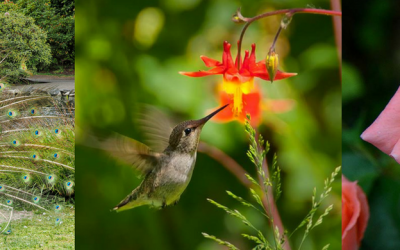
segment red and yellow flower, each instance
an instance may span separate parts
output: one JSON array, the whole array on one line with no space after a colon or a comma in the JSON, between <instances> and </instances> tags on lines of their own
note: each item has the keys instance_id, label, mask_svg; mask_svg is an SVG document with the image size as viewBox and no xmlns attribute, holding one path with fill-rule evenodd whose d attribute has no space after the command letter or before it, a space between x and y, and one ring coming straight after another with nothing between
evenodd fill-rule
<instances>
[{"instance_id":1,"label":"red and yellow flower","mask_svg":"<svg viewBox=\"0 0 400 250\"><path fill-rule=\"evenodd\" d=\"M216 115L216 119L226 121L234 119L245 120L246 114L250 114L253 120L259 120L261 112L260 102L261 98L260 90L254 85L254 76L268 81L271 80L266 65L266 61L262 60L256 63L255 48L255 44L252 44L252 49L250 54L249 51L245 51L244 59L242 60L237 57L234 64L230 51L231 45L225 41L222 62L203 56L201 58L207 67L212 67L209 71L187 72L179 72L180 74L192 77L200 77L221 74L223 75L223 79L221 91L219 91L221 104L232 103L231 109L225 109ZM287 73L276 70L276 72L273 80L279 80L298 75L295 73ZM240 61L240 68L238 65L239 59Z\"/></svg>"},{"instance_id":2,"label":"red and yellow flower","mask_svg":"<svg viewBox=\"0 0 400 250\"><path fill-rule=\"evenodd\" d=\"M247 119L246 116L248 113L251 117L251 124L259 124L261 115L261 110L262 106L260 102L262 98L260 92L258 88L248 94L243 94L240 99L242 104L243 102L244 104L242 107L242 112L238 112L238 108L235 108L234 95L226 93L227 92L221 91L219 93L220 105L224 105L229 103L231 108L227 107L214 116L216 121L224 122L228 122L232 120L236 119L243 122Z\"/></svg>"}]
</instances>

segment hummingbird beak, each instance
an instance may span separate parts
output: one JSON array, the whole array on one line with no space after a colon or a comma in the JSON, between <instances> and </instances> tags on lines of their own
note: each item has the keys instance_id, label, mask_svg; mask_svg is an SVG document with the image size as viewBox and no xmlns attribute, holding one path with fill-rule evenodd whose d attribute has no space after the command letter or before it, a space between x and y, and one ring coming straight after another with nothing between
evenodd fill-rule
<instances>
[{"instance_id":1,"label":"hummingbird beak","mask_svg":"<svg viewBox=\"0 0 400 250\"><path fill-rule=\"evenodd\" d=\"M227 104L225 105L212 113L205 117L199 120L197 120L198 124L198 126L202 126L201 127L209 120L215 115L228 106L230 104Z\"/></svg>"}]
</instances>

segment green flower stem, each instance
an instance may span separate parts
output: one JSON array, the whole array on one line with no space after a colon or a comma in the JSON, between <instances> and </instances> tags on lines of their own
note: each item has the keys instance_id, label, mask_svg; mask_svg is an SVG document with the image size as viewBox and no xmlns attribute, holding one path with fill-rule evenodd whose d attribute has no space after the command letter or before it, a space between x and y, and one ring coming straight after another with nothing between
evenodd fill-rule
<instances>
[{"instance_id":1,"label":"green flower stem","mask_svg":"<svg viewBox=\"0 0 400 250\"><path fill-rule=\"evenodd\" d=\"M297 13L319 14L320 15L341 16L343 16L342 15L341 11L336 11L319 9L307 8L296 8L294 9L290 9L278 10L261 14L251 18L244 17L240 15L240 21L245 22L246 22L245 26L243 28L239 39L238 46L238 50L237 54L238 58L240 58L242 41L245 33L250 24L257 20L267 17L280 14L285 14L288 16L292 16ZM240 60L238 60L238 69L240 69Z\"/></svg>"}]
</instances>

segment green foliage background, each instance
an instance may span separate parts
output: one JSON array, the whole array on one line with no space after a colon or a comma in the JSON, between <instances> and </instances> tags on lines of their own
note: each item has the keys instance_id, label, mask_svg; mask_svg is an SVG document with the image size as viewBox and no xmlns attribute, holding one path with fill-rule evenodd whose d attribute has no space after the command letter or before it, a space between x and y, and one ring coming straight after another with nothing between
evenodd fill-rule
<instances>
[{"instance_id":1,"label":"green foliage background","mask_svg":"<svg viewBox=\"0 0 400 250\"><path fill-rule=\"evenodd\" d=\"M400 219L399 215L400 185L400 165L393 159L368 143L361 140L360 135L380 114L399 87L400 79L399 69L400 61L400 38L398 30L400 23L399 13L400 9L400 2L394 0L388 1L368 0L356 5L345 1L343 7L349 15L345 15L343 33L344 46L343 57L343 172L350 180L358 180L359 184L367 194L370 208L370 218L361 249L400 249Z\"/></svg>"},{"instance_id":2,"label":"green foliage background","mask_svg":"<svg viewBox=\"0 0 400 250\"><path fill-rule=\"evenodd\" d=\"M75 20L74 1L61 1L39 0L34 1L30 0L18 0L18 4L22 13L35 19L35 23L47 32L48 39L47 39L52 51L52 63L51 67L55 67L55 65L61 65L70 66L74 64L75 50L74 42L75 36ZM41 69L46 69L44 64Z\"/></svg>"},{"instance_id":3,"label":"green foliage background","mask_svg":"<svg viewBox=\"0 0 400 250\"><path fill-rule=\"evenodd\" d=\"M81 128L92 127L102 130L112 130L139 140L144 138L133 122L139 104L145 103L157 106L171 116L181 120L203 117L207 110L219 106L214 88L222 77L192 78L179 75L177 71L195 71L206 68L199 57L205 55L217 59L221 59L223 40L232 43L232 55L236 55L236 45L242 26L231 22L231 15L241 6L243 15L253 16L269 10L286 8L307 7L308 1L203 1L199 0L185 1L176 0L158 1L128 1L117 3L113 1L79 1L75 3L77 9L76 32L76 88L77 126ZM98 151L77 145L76 158L79 168L76 177L76 198L79 205L76 216L76 244L85 249L111 248L116 249L221 249L218 245L202 236L200 232L206 232L233 243L242 249L250 249L253 244L239 235L250 231L245 226L207 202L207 197L231 208L240 209L259 229L270 233L266 220L226 195L226 189L251 201L251 194L233 175L207 155L199 154L192 180L177 206L158 211L143 207L117 214L109 211L140 183L132 169L118 164ZM331 17L299 14L294 17L288 29L282 32L277 45L282 71L297 72L298 76L287 80L270 83L256 79L263 92L264 100L281 99L293 99L296 105L288 113L276 114L270 110L263 111L263 123L258 129L271 144L270 162L275 151L278 155L278 162L282 169L283 193L278 205L285 227L291 232L311 209L312 189L323 190L323 182L341 162L341 90L339 65ZM243 125L237 122L219 124L210 122L203 130L201 139L227 153L253 175L256 171L246 156L248 144ZM341 186L339 181L334 184L333 193L322 206L322 210L334 203L334 208L323 224L305 242L302 249L319 249L331 242L331 249L341 249ZM251 25L244 39L243 48L250 49L251 43L257 43L257 56L259 60L266 56L280 22L280 17L271 17ZM313 2L314 7L330 9L329 1L323 0ZM296 250L301 238L301 233L292 237L291 244Z\"/></svg>"}]
</instances>

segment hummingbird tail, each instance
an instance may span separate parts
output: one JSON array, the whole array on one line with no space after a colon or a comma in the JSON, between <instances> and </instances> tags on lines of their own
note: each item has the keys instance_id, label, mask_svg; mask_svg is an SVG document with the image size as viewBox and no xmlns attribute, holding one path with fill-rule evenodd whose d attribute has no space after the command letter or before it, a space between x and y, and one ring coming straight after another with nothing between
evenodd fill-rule
<instances>
[{"instance_id":1,"label":"hummingbird tail","mask_svg":"<svg viewBox=\"0 0 400 250\"><path fill-rule=\"evenodd\" d=\"M111 210L114 211L119 212L123 211L137 207L145 204L144 200L138 199L138 188L137 188L133 190L131 194L130 194L123 200Z\"/></svg>"}]
</instances>

